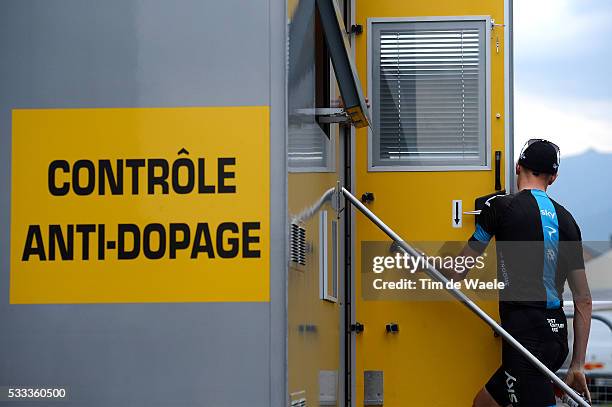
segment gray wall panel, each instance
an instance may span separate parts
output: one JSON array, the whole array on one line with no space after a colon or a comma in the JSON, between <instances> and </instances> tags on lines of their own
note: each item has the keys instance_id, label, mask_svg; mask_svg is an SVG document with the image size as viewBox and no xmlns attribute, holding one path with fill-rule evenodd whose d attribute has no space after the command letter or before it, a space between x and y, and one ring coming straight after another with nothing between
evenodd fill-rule
<instances>
[{"instance_id":1,"label":"gray wall panel","mask_svg":"<svg viewBox=\"0 0 612 407\"><path fill-rule=\"evenodd\" d=\"M72 387L74 405L103 406L195 406L272 406L285 397L285 244L286 197L284 48L286 11L284 2L273 0L274 10L267 1L141 0L3 0L0 4L0 324L0 385L64 384ZM274 242L271 255L272 303L27 305L8 305L10 223L11 108L190 106L231 106L272 104L271 130L272 160L271 236ZM270 61L278 65L271 72ZM25 401L13 405L27 406Z\"/></svg>"},{"instance_id":2,"label":"gray wall panel","mask_svg":"<svg viewBox=\"0 0 612 407\"><path fill-rule=\"evenodd\" d=\"M0 6L0 48L3 52L0 67L0 98L9 98L14 107L69 107L145 106L267 105L269 101L269 31L268 1L263 0L251 1L229 0L219 1L187 0L106 0L102 2L91 0L3 0Z\"/></svg>"},{"instance_id":3,"label":"gray wall panel","mask_svg":"<svg viewBox=\"0 0 612 407\"><path fill-rule=\"evenodd\" d=\"M218 406L269 405L268 378L264 372L269 370L269 347L264 339L268 308L267 304L149 304L65 305L7 306L4 299L0 316L4 328L0 340L0 385L68 385L75 405L102 406L144 406L148 405L177 406L211 405ZM24 402L16 402L20 407Z\"/></svg>"},{"instance_id":4,"label":"gray wall panel","mask_svg":"<svg viewBox=\"0 0 612 407\"><path fill-rule=\"evenodd\" d=\"M271 47L270 68L271 139L270 154L273 158L270 163L271 181L271 254L270 252L272 274L271 278L270 337L271 374L270 379L270 406L288 406L287 378L287 283L288 235L287 202L287 143L286 139L287 127L287 83L286 55L287 33L286 18L286 0L269 0Z\"/></svg>"}]
</instances>

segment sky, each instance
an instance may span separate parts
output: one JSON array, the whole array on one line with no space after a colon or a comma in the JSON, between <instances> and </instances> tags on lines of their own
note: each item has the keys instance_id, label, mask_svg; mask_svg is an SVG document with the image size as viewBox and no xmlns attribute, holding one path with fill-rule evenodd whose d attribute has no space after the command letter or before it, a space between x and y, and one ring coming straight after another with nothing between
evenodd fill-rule
<instances>
[{"instance_id":1,"label":"sky","mask_svg":"<svg viewBox=\"0 0 612 407\"><path fill-rule=\"evenodd\" d=\"M514 0L515 113L515 158L526 140L533 138L546 138L559 145L563 157L579 154L589 149L612 153L612 40L612 0Z\"/></svg>"}]
</instances>

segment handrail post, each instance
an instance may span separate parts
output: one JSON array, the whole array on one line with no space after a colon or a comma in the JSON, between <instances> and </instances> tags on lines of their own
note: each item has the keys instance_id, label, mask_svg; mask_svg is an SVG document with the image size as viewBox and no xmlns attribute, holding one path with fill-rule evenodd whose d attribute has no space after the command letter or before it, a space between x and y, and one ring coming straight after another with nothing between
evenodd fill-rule
<instances>
[{"instance_id":1,"label":"handrail post","mask_svg":"<svg viewBox=\"0 0 612 407\"><path fill-rule=\"evenodd\" d=\"M460 290L452 288L445 283L449 280L443 275L432 265L425 261L426 266L425 272L431 277L443 283L447 291L481 319L505 340L510 345L530 361L530 363L547 376L561 389L582 407L591 407L579 394L556 375L510 334ZM418 257L422 255L406 242L344 187L342 187L342 192L346 199L361 212L381 230L401 247L410 256Z\"/></svg>"}]
</instances>

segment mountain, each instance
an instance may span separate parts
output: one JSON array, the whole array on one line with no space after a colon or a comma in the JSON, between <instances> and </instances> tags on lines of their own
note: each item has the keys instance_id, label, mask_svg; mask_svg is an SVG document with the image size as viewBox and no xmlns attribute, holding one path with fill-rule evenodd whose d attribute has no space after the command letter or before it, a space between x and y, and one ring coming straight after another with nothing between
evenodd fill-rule
<instances>
[{"instance_id":1,"label":"mountain","mask_svg":"<svg viewBox=\"0 0 612 407\"><path fill-rule=\"evenodd\" d=\"M549 189L549 195L572 213L580 227L584 241L610 241L612 234L612 154L600 153L593 150L589 150L581 154L561 159L558 179Z\"/></svg>"}]
</instances>

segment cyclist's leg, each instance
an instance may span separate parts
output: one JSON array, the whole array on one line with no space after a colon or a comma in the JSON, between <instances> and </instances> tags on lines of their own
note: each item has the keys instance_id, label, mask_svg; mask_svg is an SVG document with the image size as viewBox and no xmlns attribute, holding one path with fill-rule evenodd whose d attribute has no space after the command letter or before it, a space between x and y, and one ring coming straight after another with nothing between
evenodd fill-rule
<instances>
[{"instance_id":1,"label":"cyclist's leg","mask_svg":"<svg viewBox=\"0 0 612 407\"><path fill-rule=\"evenodd\" d=\"M483 388L478 392L473 401L473 407L505 407L510 405L506 392L503 377L504 379L503 369L501 366L492 376Z\"/></svg>"},{"instance_id":2,"label":"cyclist's leg","mask_svg":"<svg viewBox=\"0 0 612 407\"><path fill-rule=\"evenodd\" d=\"M479 392L474 400L474 406L496 406L491 404L491 398L498 406L531 407L547 407L555 405L554 388L550 379L533 366L524 356L504 341L502 347L502 365L491 378L483 390ZM553 371L559 368L567 354L566 321L562 310L550 311L535 308L519 307L512 309L506 306L502 321L502 326L543 363Z\"/></svg>"},{"instance_id":3,"label":"cyclist's leg","mask_svg":"<svg viewBox=\"0 0 612 407\"><path fill-rule=\"evenodd\" d=\"M535 368L521 355L516 355L515 362L505 362L506 386L508 396L513 407L547 407L556 405L553 385L550 379Z\"/></svg>"},{"instance_id":4,"label":"cyclist's leg","mask_svg":"<svg viewBox=\"0 0 612 407\"><path fill-rule=\"evenodd\" d=\"M543 374L535 367L521 354L505 342L502 346L502 356L505 378L505 385L509 400L514 407L546 407L555 405L554 387L549 377ZM542 324L536 324L531 320L531 331L529 335L523 334L517 338L527 349L550 369L555 369L559 368L557 360L564 359L567 354L567 346L552 335L547 320Z\"/></svg>"},{"instance_id":5,"label":"cyclist's leg","mask_svg":"<svg viewBox=\"0 0 612 407\"><path fill-rule=\"evenodd\" d=\"M477 394L474 399L472 407L508 407L506 406L501 406L491 395L484 386Z\"/></svg>"},{"instance_id":6,"label":"cyclist's leg","mask_svg":"<svg viewBox=\"0 0 612 407\"><path fill-rule=\"evenodd\" d=\"M496 371L483 388L477 394L473 402L473 407L505 407L509 406L520 407L547 407L555 405L554 388L549 378L533 367L529 361L505 342L502 346L502 355L503 365ZM547 365L554 355L563 354L560 344L553 342L544 342L536 345L523 343L529 350Z\"/></svg>"}]
</instances>

